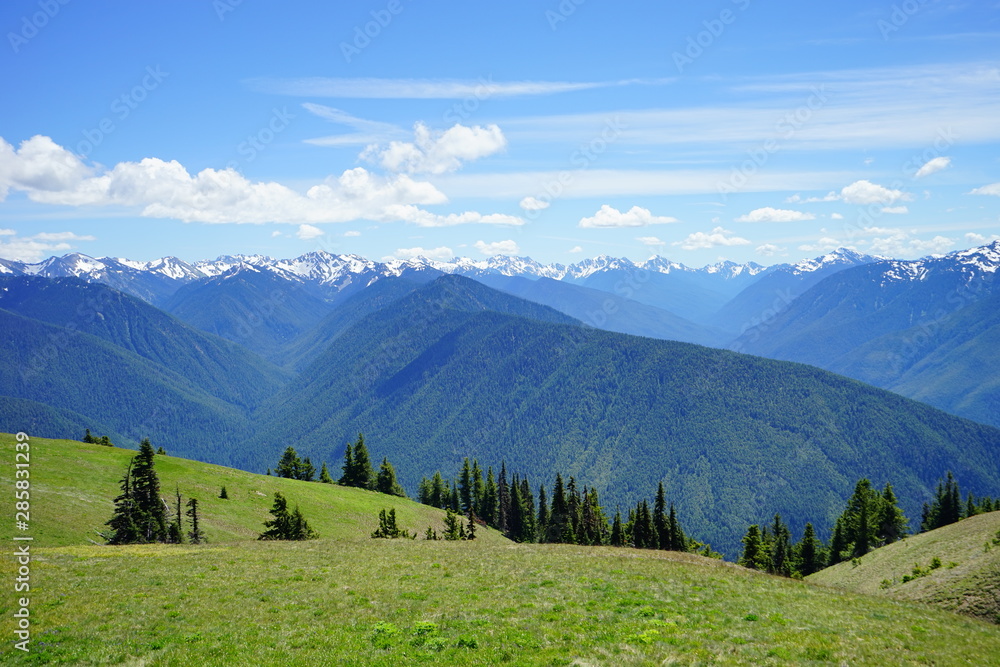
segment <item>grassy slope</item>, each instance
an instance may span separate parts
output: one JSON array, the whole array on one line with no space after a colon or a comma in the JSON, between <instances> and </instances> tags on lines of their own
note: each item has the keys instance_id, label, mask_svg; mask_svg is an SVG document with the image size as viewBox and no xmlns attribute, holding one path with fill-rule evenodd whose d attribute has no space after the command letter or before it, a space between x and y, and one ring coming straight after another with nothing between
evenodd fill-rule
<instances>
[{"instance_id":1,"label":"grassy slope","mask_svg":"<svg viewBox=\"0 0 1000 667\"><path fill-rule=\"evenodd\" d=\"M110 511L110 496L130 452L72 442L32 439L32 653L12 650L12 593L0 597L0 662L7 664L263 665L536 664L689 664L720 661L730 664L998 664L1000 634L994 626L920 605L837 591L751 572L732 565L686 555L607 548L510 544L492 532L475 543L370 540L366 536L377 508L394 504L405 526L440 520L440 511L367 492L265 477L164 456L156 464L166 487L183 478L182 492L200 497L211 544L99 547L84 542ZM252 539L270 504L272 490L283 490L323 535L307 543L262 543ZM2 487L11 488L12 436L0 436ZM15 564L10 557L0 559L0 578L12 582ZM231 500L214 499L220 485L226 484ZM8 522L0 538L10 544Z\"/></svg>"},{"instance_id":2,"label":"grassy slope","mask_svg":"<svg viewBox=\"0 0 1000 667\"><path fill-rule=\"evenodd\" d=\"M810 576L810 582L863 593L891 597L897 599L929 602L946 609L957 611L1000 623L1000 545L994 545L991 540L1000 537L1000 512L979 515L939 529L910 537L902 541L876 550L864 556L857 567L848 561ZM914 565L927 569L935 556L942 561L942 567L906 583L901 582L904 575L911 575ZM892 584L883 589L883 580L889 580Z\"/></svg>"}]
</instances>

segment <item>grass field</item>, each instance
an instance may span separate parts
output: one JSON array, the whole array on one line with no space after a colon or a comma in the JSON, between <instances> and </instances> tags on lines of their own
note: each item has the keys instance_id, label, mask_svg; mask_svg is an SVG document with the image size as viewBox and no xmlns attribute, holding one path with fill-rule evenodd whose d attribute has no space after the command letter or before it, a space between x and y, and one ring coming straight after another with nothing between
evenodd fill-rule
<instances>
[{"instance_id":1,"label":"grass field","mask_svg":"<svg viewBox=\"0 0 1000 667\"><path fill-rule=\"evenodd\" d=\"M129 453L68 442L33 440L31 652L13 650L15 598L8 583L0 600L0 661L4 664L142 665L540 665L779 664L1000 665L1000 627L914 603L864 595L769 576L696 556L626 549L512 544L493 532L472 543L368 539L379 507L395 506L404 527L422 529L430 522L440 526L440 512L406 501L355 490L269 478L167 457L157 461L165 487L182 478L181 492L203 498L209 545L97 546L86 542L106 514ZM297 543L259 542L253 539L267 513L272 489L282 489L321 533L321 540ZM0 437L4 488L11 488L12 440ZM17 564L4 557L0 577L12 582ZM225 482L231 501L210 500ZM9 528L0 535L11 545Z\"/></svg>"},{"instance_id":2,"label":"grass field","mask_svg":"<svg viewBox=\"0 0 1000 667\"><path fill-rule=\"evenodd\" d=\"M1000 511L969 518L924 534L915 535L867 554L856 564L844 562L808 577L810 582L868 594L928 602L942 608L971 615L1000 624ZM931 567L934 559L938 559L940 567ZM914 577L909 581L903 581L903 577ZM914 568L920 570L915 577Z\"/></svg>"}]
</instances>

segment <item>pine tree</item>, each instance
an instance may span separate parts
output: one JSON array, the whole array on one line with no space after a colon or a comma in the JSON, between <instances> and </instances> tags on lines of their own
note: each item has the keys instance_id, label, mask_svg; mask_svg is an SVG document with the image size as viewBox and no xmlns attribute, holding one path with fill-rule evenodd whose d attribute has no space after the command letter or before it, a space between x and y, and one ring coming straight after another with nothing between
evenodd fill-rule
<instances>
[{"instance_id":1,"label":"pine tree","mask_svg":"<svg viewBox=\"0 0 1000 667\"><path fill-rule=\"evenodd\" d=\"M226 487L223 485L221 488L220 493L218 497L221 499L228 499L228 495Z\"/></svg>"},{"instance_id":2,"label":"pine tree","mask_svg":"<svg viewBox=\"0 0 1000 667\"><path fill-rule=\"evenodd\" d=\"M140 532L140 541L148 543L167 541L167 527L165 506L160 494L160 484L154 465L155 453L147 437L141 442L139 452L135 457L132 472L132 492L136 508L136 522Z\"/></svg>"},{"instance_id":3,"label":"pine tree","mask_svg":"<svg viewBox=\"0 0 1000 667\"><path fill-rule=\"evenodd\" d=\"M360 488L374 490L376 482L376 476L370 460L369 454L365 444L363 434L359 433L358 439L355 444L353 455L353 483L349 485Z\"/></svg>"},{"instance_id":4,"label":"pine tree","mask_svg":"<svg viewBox=\"0 0 1000 667\"><path fill-rule=\"evenodd\" d=\"M470 462L467 456L465 457L459 479L460 499L462 512L467 514L473 506L472 500L473 496L473 482Z\"/></svg>"},{"instance_id":5,"label":"pine tree","mask_svg":"<svg viewBox=\"0 0 1000 667\"><path fill-rule=\"evenodd\" d=\"M345 448L344 463L342 467L342 475L338 482L338 484L345 486L354 486L353 481L353 477L355 473L355 467L353 459L353 447L351 443L347 443Z\"/></svg>"},{"instance_id":6,"label":"pine tree","mask_svg":"<svg viewBox=\"0 0 1000 667\"><path fill-rule=\"evenodd\" d=\"M405 492L397 480L395 471L392 465L388 462L387 458L383 458L376 481L376 490L380 493L402 497L407 497Z\"/></svg>"},{"instance_id":7,"label":"pine tree","mask_svg":"<svg viewBox=\"0 0 1000 667\"><path fill-rule=\"evenodd\" d=\"M675 551L684 552L688 551L687 544L687 538L682 529L679 522L674 505L671 502L667 524L667 549Z\"/></svg>"},{"instance_id":8,"label":"pine tree","mask_svg":"<svg viewBox=\"0 0 1000 667\"><path fill-rule=\"evenodd\" d=\"M301 462L293 446L288 446L284 452L275 470L276 476L291 479L300 479L300 472Z\"/></svg>"},{"instance_id":9,"label":"pine tree","mask_svg":"<svg viewBox=\"0 0 1000 667\"><path fill-rule=\"evenodd\" d=\"M483 512L482 505L485 492L485 484L482 472L478 464L477 460L473 459L472 474L472 503L474 515L481 518Z\"/></svg>"},{"instance_id":10,"label":"pine tree","mask_svg":"<svg viewBox=\"0 0 1000 667\"><path fill-rule=\"evenodd\" d=\"M821 542L816 537L813 525L808 522L805 527L802 539L796 546L795 550L797 563L797 571L803 576L808 576L818 571L824 567Z\"/></svg>"},{"instance_id":11,"label":"pine tree","mask_svg":"<svg viewBox=\"0 0 1000 667\"><path fill-rule=\"evenodd\" d=\"M536 525L537 541L544 542L548 527L549 521L549 513L546 494L544 484L539 484L538 505Z\"/></svg>"},{"instance_id":12,"label":"pine tree","mask_svg":"<svg viewBox=\"0 0 1000 667\"><path fill-rule=\"evenodd\" d=\"M565 494L565 490L561 474L557 473L553 491L553 495L546 533L545 541L551 543L560 543L564 541L563 536L569 529L569 513L568 506Z\"/></svg>"},{"instance_id":13,"label":"pine tree","mask_svg":"<svg viewBox=\"0 0 1000 667\"><path fill-rule=\"evenodd\" d=\"M767 569L769 573L787 577L791 575L791 569L792 551L789 528L781 519L780 514L775 514L774 521L771 529L772 539L772 545L770 551L770 563Z\"/></svg>"},{"instance_id":14,"label":"pine tree","mask_svg":"<svg viewBox=\"0 0 1000 667\"><path fill-rule=\"evenodd\" d=\"M674 535L669 534L668 527L668 521L666 513L666 508L665 495L662 481L659 481L658 488L654 503L653 518L653 524L657 534L658 548L662 550L676 550L675 547Z\"/></svg>"},{"instance_id":15,"label":"pine tree","mask_svg":"<svg viewBox=\"0 0 1000 667\"><path fill-rule=\"evenodd\" d=\"M429 504L440 509L445 509L449 498L447 495L447 487L439 471L435 473L431 481L431 501Z\"/></svg>"},{"instance_id":16,"label":"pine tree","mask_svg":"<svg viewBox=\"0 0 1000 667\"><path fill-rule=\"evenodd\" d=\"M264 522L266 530L258 536L258 540L287 540L292 533L292 527L291 516L288 510L287 501L280 492L275 492L274 497L274 503L269 513L274 517Z\"/></svg>"},{"instance_id":17,"label":"pine tree","mask_svg":"<svg viewBox=\"0 0 1000 667\"><path fill-rule=\"evenodd\" d=\"M113 443L110 440L109 436L104 435L94 442L99 445L109 447L114 447Z\"/></svg>"},{"instance_id":18,"label":"pine tree","mask_svg":"<svg viewBox=\"0 0 1000 667\"><path fill-rule=\"evenodd\" d=\"M566 487L566 497L568 508L569 521L568 532L564 539L565 543L580 544L585 543L585 537L583 529L583 516L582 507L583 505L580 493L576 485L575 477L571 475L569 481Z\"/></svg>"},{"instance_id":19,"label":"pine tree","mask_svg":"<svg viewBox=\"0 0 1000 667\"><path fill-rule=\"evenodd\" d=\"M528 479L526 477L521 479L520 486L520 501L522 508L522 528L521 530L522 542L535 542L537 538L537 529L534 500Z\"/></svg>"},{"instance_id":20,"label":"pine tree","mask_svg":"<svg viewBox=\"0 0 1000 667\"><path fill-rule=\"evenodd\" d=\"M333 484L333 480L329 473L327 466L324 461L322 464L319 480L320 483Z\"/></svg>"},{"instance_id":21,"label":"pine tree","mask_svg":"<svg viewBox=\"0 0 1000 667\"><path fill-rule=\"evenodd\" d=\"M313 481L315 474L315 468L308 456L300 462L297 479L304 481Z\"/></svg>"},{"instance_id":22,"label":"pine tree","mask_svg":"<svg viewBox=\"0 0 1000 667\"><path fill-rule=\"evenodd\" d=\"M98 441L93 437L89 428L85 429L85 435L81 441L88 444L94 444Z\"/></svg>"},{"instance_id":23,"label":"pine tree","mask_svg":"<svg viewBox=\"0 0 1000 667\"><path fill-rule=\"evenodd\" d=\"M156 451L157 456L158 455L166 455L166 451L161 445Z\"/></svg>"},{"instance_id":24,"label":"pine tree","mask_svg":"<svg viewBox=\"0 0 1000 667\"><path fill-rule=\"evenodd\" d=\"M190 498L187 503L188 509L186 513L190 520L191 524L191 529L187 535L192 544L200 544L206 541L204 534L199 525L198 506L198 502L196 498Z\"/></svg>"},{"instance_id":25,"label":"pine tree","mask_svg":"<svg viewBox=\"0 0 1000 667\"><path fill-rule=\"evenodd\" d=\"M489 467L484 485L480 511L480 515L487 525L497 529L498 523L498 519L497 515L498 507L498 491L492 468L493 467Z\"/></svg>"},{"instance_id":26,"label":"pine tree","mask_svg":"<svg viewBox=\"0 0 1000 667\"><path fill-rule=\"evenodd\" d=\"M446 512L443 536L443 540L454 541L460 540L463 532L462 524L457 514L449 508Z\"/></svg>"},{"instance_id":27,"label":"pine tree","mask_svg":"<svg viewBox=\"0 0 1000 667\"><path fill-rule=\"evenodd\" d=\"M505 466L505 462L502 462L498 483L498 494L497 527L500 531L506 534L508 530L508 522L510 511L510 491L507 479L507 474Z\"/></svg>"},{"instance_id":28,"label":"pine tree","mask_svg":"<svg viewBox=\"0 0 1000 667\"><path fill-rule=\"evenodd\" d=\"M383 538L392 539L409 537L408 531L398 528L394 507L387 513L385 509L381 510L379 516L379 526L371 536L373 538Z\"/></svg>"},{"instance_id":29,"label":"pine tree","mask_svg":"<svg viewBox=\"0 0 1000 667\"><path fill-rule=\"evenodd\" d=\"M610 542L611 546L621 547L625 545L625 537L622 524L620 511L616 511L611 531Z\"/></svg>"},{"instance_id":30,"label":"pine tree","mask_svg":"<svg viewBox=\"0 0 1000 667\"><path fill-rule=\"evenodd\" d=\"M134 457L130 462L126 472L120 483L121 494L114 499L115 508L112 518L106 523L110 528L110 534L106 536L108 544L117 545L136 543L140 541L140 531L137 521L138 510L133 496L131 483L132 469L134 462Z\"/></svg>"},{"instance_id":31,"label":"pine tree","mask_svg":"<svg viewBox=\"0 0 1000 667\"><path fill-rule=\"evenodd\" d=\"M476 538L475 531L476 531L474 514L471 508L467 515L468 524L468 528L466 534L466 540L473 540Z\"/></svg>"},{"instance_id":32,"label":"pine tree","mask_svg":"<svg viewBox=\"0 0 1000 667\"><path fill-rule=\"evenodd\" d=\"M643 500L636 506L636 516L635 523L633 527L633 543L636 548L653 549L658 547L658 538L656 534L652 519L652 515L647 501Z\"/></svg>"},{"instance_id":33,"label":"pine tree","mask_svg":"<svg viewBox=\"0 0 1000 667\"><path fill-rule=\"evenodd\" d=\"M764 569L762 561L764 553L761 533L758 525L751 525L742 540L744 546L742 555L738 561L738 564L751 569Z\"/></svg>"},{"instance_id":34,"label":"pine tree","mask_svg":"<svg viewBox=\"0 0 1000 667\"><path fill-rule=\"evenodd\" d=\"M318 538L318 533L312 529L304 518L298 506L296 506L291 516L291 527L290 540L307 540Z\"/></svg>"},{"instance_id":35,"label":"pine tree","mask_svg":"<svg viewBox=\"0 0 1000 667\"><path fill-rule=\"evenodd\" d=\"M908 533L908 521L899 506L891 484L887 482L882 493L882 498L878 512L876 532L878 540L883 544L889 544L899 540Z\"/></svg>"},{"instance_id":36,"label":"pine tree","mask_svg":"<svg viewBox=\"0 0 1000 667\"><path fill-rule=\"evenodd\" d=\"M512 479L510 487L510 509L508 519L508 524L507 537L517 542L523 542L525 530L525 508L521 496L521 487L516 473Z\"/></svg>"},{"instance_id":37,"label":"pine tree","mask_svg":"<svg viewBox=\"0 0 1000 667\"><path fill-rule=\"evenodd\" d=\"M829 546L827 564L829 567L845 560L847 550L850 545L847 535L847 530L845 526L845 519L843 514L836 519Z\"/></svg>"}]
</instances>

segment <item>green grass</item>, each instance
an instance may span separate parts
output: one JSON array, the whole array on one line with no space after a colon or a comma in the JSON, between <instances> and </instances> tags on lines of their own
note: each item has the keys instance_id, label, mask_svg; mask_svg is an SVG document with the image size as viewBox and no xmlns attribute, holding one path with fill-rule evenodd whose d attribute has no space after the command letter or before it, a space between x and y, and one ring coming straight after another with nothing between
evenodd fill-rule
<instances>
[{"instance_id":1,"label":"green grass","mask_svg":"<svg viewBox=\"0 0 1000 667\"><path fill-rule=\"evenodd\" d=\"M441 518L436 510L363 492L261 477L178 459L159 459L164 479L183 473L193 492L226 484L232 500L205 502L211 544L103 547L86 543L90 528L76 528L75 516L88 527L110 511L108 499L128 453L73 443L32 439L33 506L32 651L28 655L12 649L13 593L0 595L0 663L96 665L488 665L833 664L1000 664L1000 630L994 626L927 606L847 592L769 576L697 556L625 549L511 544L492 532L473 543L367 539L380 503L391 502L407 528ZM295 543L261 542L252 539L270 504L265 497L273 488L285 491L323 535L319 540ZM9 438L0 438L4 488L10 488L12 449ZM9 556L0 560L0 581L13 581L15 564Z\"/></svg>"},{"instance_id":2,"label":"green grass","mask_svg":"<svg viewBox=\"0 0 1000 667\"><path fill-rule=\"evenodd\" d=\"M872 552L861 558L857 567L849 561L824 570L809 577L813 583L869 594L930 603L946 609L971 615L1000 624L1000 511L972 517L927 533L915 535ZM915 565L922 570L922 575L904 583L903 576L913 576ZM941 567L930 568L935 558L941 562Z\"/></svg>"}]
</instances>

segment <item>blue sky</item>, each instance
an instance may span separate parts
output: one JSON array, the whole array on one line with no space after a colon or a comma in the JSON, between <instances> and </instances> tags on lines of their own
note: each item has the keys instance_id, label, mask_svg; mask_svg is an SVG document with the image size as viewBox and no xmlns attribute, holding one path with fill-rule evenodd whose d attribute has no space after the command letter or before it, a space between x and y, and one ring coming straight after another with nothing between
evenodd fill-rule
<instances>
[{"instance_id":1,"label":"blue sky","mask_svg":"<svg viewBox=\"0 0 1000 667\"><path fill-rule=\"evenodd\" d=\"M170 255L193 261L231 252L289 257L319 249L368 257L529 255L541 261L567 263L602 254L642 259L658 253L694 267L725 259L768 264L816 255L839 246L895 257L915 257L978 245L1000 234L1000 6L997 0L810 3L721 0L703 3L555 1L501 3L382 1L272 3L232 0L105 4L65 0L8 0L0 9L0 92L0 256L32 261L71 251L144 260Z\"/></svg>"}]
</instances>

